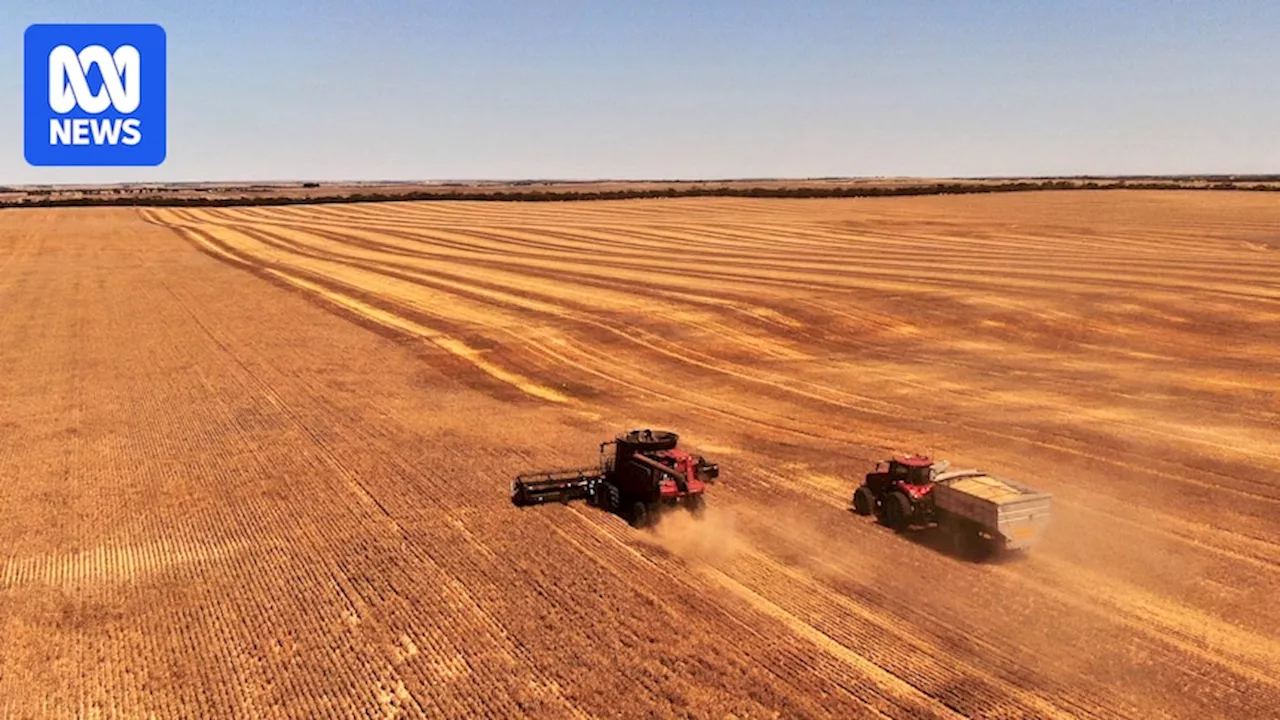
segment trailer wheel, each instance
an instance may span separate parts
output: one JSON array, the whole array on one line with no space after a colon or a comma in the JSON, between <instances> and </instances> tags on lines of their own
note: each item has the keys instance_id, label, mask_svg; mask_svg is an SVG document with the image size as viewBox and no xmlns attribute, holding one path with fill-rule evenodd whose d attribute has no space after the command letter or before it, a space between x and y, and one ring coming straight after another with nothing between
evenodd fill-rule
<instances>
[{"instance_id":1,"label":"trailer wheel","mask_svg":"<svg viewBox=\"0 0 1280 720\"><path fill-rule=\"evenodd\" d=\"M946 544L946 548L951 555L959 559L967 559L969 555L969 542L966 534L969 530L964 523L949 518L945 518L939 522L939 530L942 534Z\"/></svg>"},{"instance_id":2,"label":"trailer wheel","mask_svg":"<svg viewBox=\"0 0 1280 720\"><path fill-rule=\"evenodd\" d=\"M640 529L648 527L652 524L652 518L649 510L645 503L637 501L633 504L631 518L631 523L633 527Z\"/></svg>"},{"instance_id":3,"label":"trailer wheel","mask_svg":"<svg viewBox=\"0 0 1280 720\"><path fill-rule=\"evenodd\" d=\"M966 521L952 521L948 528L949 534L948 538L950 551L959 559L974 562L981 562L989 557L991 545L990 541L983 537L978 526Z\"/></svg>"},{"instance_id":4,"label":"trailer wheel","mask_svg":"<svg viewBox=\"0 0 1280 720\"><path fill-rule=\"evenodd\" d=\"M866 516L871 514L875 508L876 503L874 494L869 487L865 486L858 487L853 496L853 506L858 515Z\"/></svg>"},{"instance_id":5,"label":"trailer wheel","mask_svg":"<svg viewBox=\"0 0 1280 720\"><path fill-rule=\"evenodd\" d=\"M896 531L902 531L906 529L912 512L911 501L902 491L893 491L886 496L884 512L885 524Z\"/></svg>"},{"instance_id":6,"label":"trailer wheel","mask_svg":"<svg viewBox=\"0 0 1280 720\"><path fill-rule=\"evenodd\" d=\"M993 538L986 536L982 533L975 531L968 540L970 557L978 562L984 562L991 559L997 555L999 550L999 545Z\"/></svg>"}]
</instances>

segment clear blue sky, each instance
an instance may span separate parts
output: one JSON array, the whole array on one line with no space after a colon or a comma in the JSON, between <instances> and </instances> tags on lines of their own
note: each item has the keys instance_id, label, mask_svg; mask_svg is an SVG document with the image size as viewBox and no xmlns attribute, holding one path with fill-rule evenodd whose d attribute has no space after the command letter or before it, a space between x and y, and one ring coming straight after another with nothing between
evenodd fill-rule
<instances>
[{"instance_id":1,"label":"clear blue sky","mask_svg":"<svg viewBox=\"0 0 1280 720\"><path fill-rule=\"evenodd\" d=\"M174 180L795 177L841 175L951 176L1096 173L1280 172L1280 3L1263 1L1085 0L839 2L834 0L363 0L168 2L141 0L31 2L5 0L0 20L0 183ZM158 22L167 29L169 48L169 153L164 166L143 169L44 169L27 167L22 154L22 33L32 22Z\"/></svg>"}]
</instances>

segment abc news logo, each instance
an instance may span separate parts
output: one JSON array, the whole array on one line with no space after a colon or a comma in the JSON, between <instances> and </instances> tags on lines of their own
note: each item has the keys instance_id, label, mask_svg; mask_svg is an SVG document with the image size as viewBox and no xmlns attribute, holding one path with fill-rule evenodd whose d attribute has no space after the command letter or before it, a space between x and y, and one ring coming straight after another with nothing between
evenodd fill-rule
<instances>
[{"instance_id":1,"label":"abc news logo","mask_svg":"<svg viewBox=\"0 0 1280 720\"><path fill-rule=\"evenodd\" d=\"M100 45L88 46L78 53L67 45L59 45L49 54L49 105L54 112L61 114L71 113L76 107L89 114L102 113L110 107L123 114L135 112L140 102L139 51L131 45L123 45L113 54ZM101 145L137 145L141 140L141 122L138 118L116 119L85 118L50 120L50 144ZM90 91L86 70L97 67L102 74L102 87L96 94Z\"/></svg>"},{"instance_id":2,"label":"abc news logo","mask_svg":"<svg viewBox=\"0 0 1280 720\"><path fill-rule=\"evenodd\" d=\"M96 166L160 165L166 155L165 80L165 33L159 25L33 25L26 31L25 144L26 158L31 165Z\"/></svg>"}]
</instances>

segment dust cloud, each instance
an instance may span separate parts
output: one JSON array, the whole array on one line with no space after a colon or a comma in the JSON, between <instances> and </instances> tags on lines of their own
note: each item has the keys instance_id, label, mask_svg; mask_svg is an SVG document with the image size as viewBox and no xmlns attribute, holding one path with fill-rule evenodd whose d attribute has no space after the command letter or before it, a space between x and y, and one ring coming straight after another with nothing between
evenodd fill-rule
<instances>
[{"instance_id":1,"label":"dust cloud","mask_svg":"<svg viewBox=\"0 0 1280 720\"><path fill-rule=\"evenodd\" d=\"M673 512L664 514L648 537L649 541L670 553L684 559L714 566L728 562L744 548L745 540L738 530L739 517L732 509L717 507L708 507L699 518L687 512Z\"/></svg>"}]
</instances>

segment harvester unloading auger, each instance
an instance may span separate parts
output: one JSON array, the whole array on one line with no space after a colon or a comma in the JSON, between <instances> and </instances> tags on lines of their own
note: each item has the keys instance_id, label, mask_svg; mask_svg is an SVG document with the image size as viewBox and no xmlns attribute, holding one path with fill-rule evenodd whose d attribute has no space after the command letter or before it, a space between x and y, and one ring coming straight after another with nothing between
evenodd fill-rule
<instances>
[{"instance_id":1,"label":"harvester unloading auger","mask_svg":"<svg viewBox=\"0 0 1280 720\"><path fill-rule=\"evenodd\" d=\"M624 516L636 527L650 526L664 510L681 506L698 515L704 508L703 494L707 485L714 482L720 473L717 465L677 448L679 438L675 432L646 430L630 431L600 445L600 460L598 466L523 474L516 477L511 486L511 500L518 506L583 499L612 513ZM613 452L605 451L613 445Z\"/></svg>"}]
</instances>

